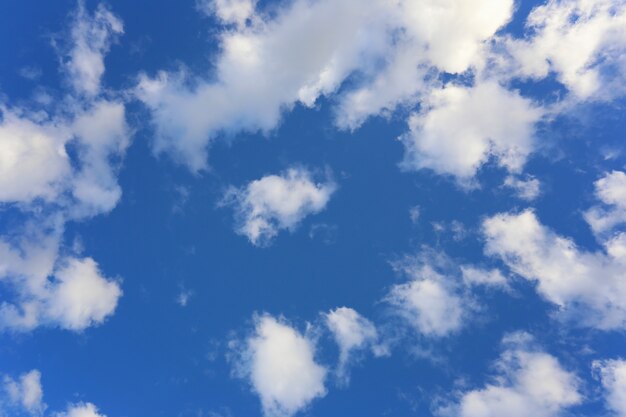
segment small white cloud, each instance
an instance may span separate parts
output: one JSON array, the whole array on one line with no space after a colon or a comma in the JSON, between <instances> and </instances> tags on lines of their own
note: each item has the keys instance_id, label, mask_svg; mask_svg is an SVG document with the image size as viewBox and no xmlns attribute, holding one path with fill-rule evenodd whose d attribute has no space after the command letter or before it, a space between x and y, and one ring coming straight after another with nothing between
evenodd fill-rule
<instances>
[{"instance_id":1,"label":"small white cloud","mask_svg":"<svg viewBox=\"0 0 626 417\"><path fill-rule=\"evenodd\" d=\"M483 82L473 87L449 85L439 90L434 90L424 103L421 111L412 115L409 121L410 131L401 138L405 146L405 157L402 165L405 169L414 170L428 168L438 173L454 176L463 185L472 185L473 178L482 165L492 158L502 167L511 172L520 172L534 146L534 125L541 119L542 111L528 100L494 82Z\"/></svg>"},{"instance_id":2,"label":"small white cloud","mask_svg":"<svg viewBox=\"0 0 626 417\"><path fill-rule=\"evenodd\" d=\"M119 284L115 281L102 276L95 261L89 258L59 257L59 246L58 236L42 237L36 234L31 241L25 241L17 248L0 239L0 253L2 257L0 264L0 275L16 284L17 293L13 302L5 301L0 304L0 329L9 329L15 331L29 331L41 325L54 326L75 331L80 331L90 326L100 324L115 311L118 301L122 294ZM41 243L34 240L41 239Z\"/></svg>"},{"instance_id":3,"label":"small white cloud","mask_svg":"<svg viewBox=\"0 0 626 417\"><path fill-rule=\"evenodd\" d=\"M622 359L613 359L611 360L594 361L593 366L594 370L598 372L599 379L604 389L605 399L608 409L611 410L613 416L618 417L626 417L626 361Z\"/></svg>"},{"instance_id":4,"label":"small white cloud","mask_svg":"<svg viewBox=\"0 0 626 417\"><path fill-rule=\"evenodd\" d=\"M56 412L55 417L106 417L106 415L99 413L98 408L94 404L90 403L81 403L69 405L65 412L57 413Z\"/></svg>"},{"instance_id":5,"label":"small white cloud","mask_svg":"<svg viewBox=\"0 0 626 417\"><path fill-rule=\"evenodd\" d=\"M8 397L10 404L14 407L21 408L29 414L33 416L41 416L46 408L46 404L43 403L43 390L41 384L41 373L37 370L31 370L30 372L23 374L16 380L9 376L5 376L3 382L3 387Z\"/></svg>"},{"instance_id":6,"label":"small white cloud","mask_svg":"<svg viewBox=\"0 0 626 417\"><path fill-rule=\"evenodd\" d=\"M378 333L373 323L362 316L353 309L346 307L339 307L329 312L324 315L327 327L330 329L339 347L340 354L337 372L338 377L341 383L346 384L349 382L348 367L352 359L352 355L357 352L369 348L373 350L374 354L379 355L386 354L386 347L377 344L378 338Z\"/></svg>"},{"instance_id":7,"label":"small white cloud","mask_svg":"<svg viewBox=\"0 0 626 417\"><path fill-rule=\"evenodd\" d=\"M301 168L291 168L279 175L269 175L253 181L241 188L230 188L223 203L235 206L236 218L238 223L237 232L247 237L254 245L261 245L269 243L281 229L293 230L306 216L320 212L325 208L336 187L332 181L321 183L314 182L309 171Z\"/></svg>"},{"instance_id":8,"label":"small white cloud","mask_svg":"<svg viewBox=\"0 0 626 417\"><path fill-rule=\"evenodd\" d=\"M408 283L393 285L386 299L402 317L421 334L427 337L443 337L460 330L464 323L464 319L470 307L468 301L464 299L462 295L458 294L454 285L448 278L435 270L434 266L421 260L415 262L409 262L398 267L412 279Z\"/></svg>"},{"instance_id":9,"label":"small white cloud","mask_svg":"<svg viewBox=\"0 0 626 417\"><path fill-rule=\"evenodd\" d=\"M537 290L544 298L559 306L564 318L572 318L577 323L602 329L622 329L626 327L626 282L623 278L626 261L626 235L620 234L603 243L607 252L589 252L579 249L572 240L558 235L539 222L534 212L529 210L519 213L505 213L496 215L484 221L483 232L486 239L485 251L488 255L497 256L514 272L524 278L537 283Z\"/></svg>"},{"instance_id":10,"label":"small white cloud","mask_svg":"<svg viewBox=\"0 0 626 417\"><path fill-rule=\"evenodd\" d=\"M409 209L409 217L411 221L413 224L417 224L421 214L421 210L420 206L414 206Z\"/></svg>"},{"instance_id":11,"label":"small white cloud","mask_svg":"<svg viewBox=\"0 0 626 417\"><path fill-rule=\"evenodd\" d=\"M564 369L556 358L551 355L528 346L528 334L520 334L504 339L507 347L495 365L499 372L494 383L488 384L481 388L463 393L458 403L441 410L441 414L462 417L489 417L498 416L521 417L556 417L561 415L567 408L582 403L582 396L579 391L579 380L574 374Z\"/></svg>"},{"instance_id":12,"label":"small white cloud","mask_svg":"<svg viewBox=\"0 0 626 417\"><path fill-rule=\"evenodd\" d=\"M239 26L245 26L247 20L253 17L255 10L257 0L197 0L197 7L203 12L208 15L216 15L224 24L235 24Z\"/></svg>"},{"instance_id":13,"label":"small white cloud","mask_svg":"<svg viewBox=\"0 0 626 417\"><path fill-rule=\"evenodd\" d=\"M237 352L239 356L235 365L239 374L248 379L253 389L260 397L264 415L268 417L290 417L308 406L313 400L326 394L325 382L327 370L315 361L315 346L313 342L282 321L268 315L255 318L255 331L246 341L242 352Z\"/></svg>"},{"instance_id":14,"label":"small white cloud","mask_svg":"<svg viewBox=\"0 0 626 417\"><path fill-rule=\"evenodd\" d=\"M595 234L600 238L611 233L615 227L626 222L626 173L619 171L613 171L595 182L595 192L596 196L603 204L603 206L595 206L585 212L584 218L589 224Z\"/></svg>"},{"instance_id":15,"label":"small white cloud","mask_svg":"<svg viewBox=\"0 0 626 417\"><path fill-rule=\"evenodd\" d=\"M481 285L505 288L508 288L508 282L506 278L499 269L483 269L468 265L461 266L462 277L466 285L472 286L475 285Z\"/></svg>"},{"instance_id":16,"label":"small white cloud","mask_svg":"<svg viewBox=\"0 0 626 417\"><path fill-rule=\"evenodd\" d=\"M103 4L99 4L94 14L90 15L85 8L84 2L79 0L71 31L72 46L69 51L65 65L70 83L78 93L94 96L100 92L100 82L105 70L104 57L109 50L112 40L124 31L122 21L116 16Z\"/></svg>"},{"instance_id":17,"label":"small white cloud","mask_svg":"<svg viewBox=\"0 0 626 417\"><path fill-rule=\"evenodd\" d=\"M541 183L536 178L530 177L523 179L510 175L505 178L504 185L505 186L514 190L519 198L526 201L531 201L535 199L540 195L541 191Z\"/></svg>"}]
</instances>

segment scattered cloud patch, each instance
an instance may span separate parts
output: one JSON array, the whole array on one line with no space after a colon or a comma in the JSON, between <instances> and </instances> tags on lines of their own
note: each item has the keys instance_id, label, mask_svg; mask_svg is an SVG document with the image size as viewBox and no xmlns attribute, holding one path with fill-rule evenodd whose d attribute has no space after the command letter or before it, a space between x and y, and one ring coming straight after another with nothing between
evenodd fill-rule
<instances>
[{"instance_id":1,"label":"scattered cloud patch","mask_svg":"<svg viewBox=\"0 0 626 417\"><path fill-rule=\"evenodd\" d=\"M612 359L610 360L594 361L593 368L597 373L604 391L607 408L611 411L612 415L616 417L622 417L626 416L626 361L622 359Z\"/></svg>"},{"instance_id":2,"label":"scattered cloud patch","mask_svg":"<svg viewBox=\"0 0 626 417\"><path fill-rule=\"evenodd\" d=\"M533 177L527 177L525 180L515 176L510 175L505 178L504 186L509 188L513 190L520 199L527 201L532 201L536 199L541 193L541 184L539 180Z\"/></svg>"},{"instance_id":3,"label":"scattered cloud patch","mask_svg":"<svg viewBox=\"0 0 626 417\"><path fill-rule=\"evenodd\" d=\"M604 251L591 252L580 249L571 239L559 235L540 223L533 211L528 210L518 213L502 213L486 219L483 224L483 232L486 240L485 253L499 258L516 274L537 284L537 291L549 301L557 305L564 317L574 319L576 323L601 329L623 329L626 325L626 282L623 274L626 263L626 236L622 233L604 243Z\"/></svg>"},{"instance_id":4,"label":"scattered cloud patch","mask_svg":"<svg viewBox=\"0 0 626 417\"><path fill-rule=\"evenodd\" d=\"M568 408L580 404L583 399L580 389L580 382L576 375L564 369L555 357L529 345L527 334L522 333L506 336L504 342L506 349L494 366L498 371L493 383L486 384L484 387L464 392L457 403L440 411L442 415L465 417L488 417L505 415L513 417L558 417Z\"/></svg>"},{"instance_id":5,"label":"scattered cloud patch","mask_svg":"<svg viewBox=\"0 0 626 417\"><path fill-rule=\"evenodd\" d=\"M33 370L23 374L16 380L9 376L5 375L2 382L3 390L8 399L10 407L20 409L33 416L41 416L46 408L46 404L43 401L43 390L41 384L41 373L37 370Z\"/></svg>"},{"instance_id":6,"label":"scattered cloud patch","mask_svg":"<svg viewBox=\"0 0 626 417\"><path fill-rule=\"evenodd\" d=\"M301 168L291 168L278 175L269 175L253 181L240 188L230 188L225 197L223 203L234 207L238 233L245 236L255 245L262 245L269 244L279 231L284 229L294 230L303 219L309 215L322 211L326 206L336 188L335 184L331 179L324 182L314 182L312 175L308 170Z\"/></svg>"},{"instance_id":7,"label":"scattered cloud patch","mask_svg":"<svg viewBox=\"0 0 626 417\"><path fill-rule=\"evenodd\" d=\"M348 367L353 359L354 354L365 349L370 349L378 356L388 354L386 346L378 344L378 332L374 324L353 309L346 307L339 307L324 314L326 325L332 333L336 342L339 347L339 363L337 369L337 374L341 384L347 384L349 381Z\"/></svg>"},{"instance_id":8,"label":"scattered cloud patch","mask_svg":"<svg viewBox=\"0 0 626 417\"><path fill-rule=\"evenodd\" d=\"M244 342L243 350L238 353L235 365L237 373L248 380L253 390L260 398L264 415L268 417L289 417L306 408L313 400L326 395L325 381L327 373L326 368L315 361L315 343L281 320L268 315L255 317L255 330Z\"/></svg>"}]
</instances>

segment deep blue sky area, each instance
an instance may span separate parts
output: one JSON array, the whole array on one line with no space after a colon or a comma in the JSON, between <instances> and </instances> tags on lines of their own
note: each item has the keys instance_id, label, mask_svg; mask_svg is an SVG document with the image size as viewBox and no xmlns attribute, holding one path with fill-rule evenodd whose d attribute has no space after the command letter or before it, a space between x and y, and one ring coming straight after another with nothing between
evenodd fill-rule
<instances>
[{"instance_id":1,"label":"deep blue sky area","mask_svg":"<svg viewBox=\"0 0 626 417\"><path fill-rule=\"evenodd\" d=\"M580 97L562 76L567 70L555 65L545 77L506 76L495 70L480 75L475 65L455 74L424 58L439 81L384 111L373 112L355 129L337 127L337 111L347 94L372 75L370 66L358 67L309 108L295 98L280 103L280 117L269 130L235 114L229 124L206 132L208 155L206 168L195 173L171 151L155 152L160 123L177 123L135 96L141 75L154 79L161 70L173 74L183 68L191 83L228 84L218 77L222 39L239 31L271 32L274 12L287 22L291 3L305 8L329 1L261 1L243 28L202 12L193 0L108 1L105 8L124 23L124 34L115 35L103 54L105 67L96 96L76 92L66 68L79 4L83 4L87 24L97 9L97 1L0 1L0 152L5 152L7 108L38 124L36 111L45 111L49 120L72 120L78 107L90 108L93 99L123 103L129 146L120 154L108 158L122 194L111 209L87 216L65 216L55 266L43 279L53 286L64 256L94 258L102 275L118 283L122 293L113 312L81 329L68 329L60 320L40 318L40 324L26 330L0 325L0 376L13 380L33 369L40 371L44 409L27 409L6 387L0 390L0 416L54 416L76 404L92 403L107 417L288 417L298 415L334 417L429 416L487 417L503 414L473 414L459 406L468 392L496 385L521 390L527 413L514 416L625 416L626 410L611 408L609 384L593 370L593 361L625 358L624 319L612 326L582 323L591 288L567 297L560 307L542 285L540 266L523 265L525 255L486 255L488 239L482 223L500 213L518 214L529 208L552 235L570 239L577 246L574 263L587 251L607 267L589 272L601 287L610 278L619 292L626 286L626 263L609 259L605 243L625 229L626 191L617 191L617 203L601 205L594 183L609 173L625 171L626 164L623 74L611 78L613 95L603 95L603 76L596 96ZM532 121L532 147L521 170L508 169L494 149L475 168L470 187L451 171L427 165L404 165L410 114L426 115L438 106L427 94L454 84L469 89L493 76L502 88L542 109L541 120ZM297 406L271 410L260 403L271 396L255 381L256 350L238 351L260 333L260 317L273 317L313 346L315 362L327 370L323 395L312 395ZM235 189L241 194L251 182L296 168L320 183L332 183L335 188L321 210L306 209L290 227L278 227L275 237L259 244L241 232L242 208L225 197ZM422 282L424 269L404 274L399 269L412 258L419 265L439 265L443 286L463 300L465 311L456 329L435 337L413 322L426 312L402 308L390 300L394 290L409 282ZM501 340L512 334L532 337L530 345L516 345L520 351L549 353L574 379L580 400L551 405L535 400L516 381L515 367L499 355L516 350ZM326 323L327 312L343 306L353 309L378 328L377 342L388 350L379 357L364 343L350 353L348 384L336 377L340 349ZM0 192L0 230L4 241L17 242L27 223L43 234L43 217L68 212L71 198L14 200ZM538 31L523 28L528 14L543 1L517 1L510 21L479 41L486 46L504 38L533 40ZM28 279L12 276L9 254L0 251L0 302L14 305L36 296L19 287ZM507 288L464 284L461 265L501 270ZM595 206L623 214L611 230L595 232L584 215ZM507 178L538 179L541 191L529 198L519 197L515 188L503 185ZM200 101L185 111L201 118L228 106L227 99L216 106ZM262 73L260 82L281 82L279 53L266 46L259 51L277 62L277 75ZM556 279L573 289L578 271L569 263ZM468 127L477 117L465 117L457 127L470 135L492 122ZM81 167L80 144L64 143L74 166ZM626 11L621 2L614 2L616 27L624 30ZM626 40L608 52L617 66L625 58ZM535 253L549 265L552 243ZM625 315L624 300L613 310L592 313ZM604 74L598 59L589 59L585 66ZM418 14L432 2L419 0L413 8ZM549 1L556 8L582 1ZM595 24L592 15L570 24ZM356 58L366 60L373 43ZM257 99L249 93L241 107ZM225 1L212 4L243 4L247 1ZM463 138L454 148L470 146ZM506 130L502 141L514 140ZM429 135L425 126L416 135Z\"/></svg>"}]
</instances>

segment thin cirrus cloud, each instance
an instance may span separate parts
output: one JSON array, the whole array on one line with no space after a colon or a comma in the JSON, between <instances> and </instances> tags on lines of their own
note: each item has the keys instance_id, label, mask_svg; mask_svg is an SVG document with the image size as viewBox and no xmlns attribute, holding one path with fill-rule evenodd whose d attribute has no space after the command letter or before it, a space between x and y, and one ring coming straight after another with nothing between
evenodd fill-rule
<instances>
[{"instance_id":1,"label":"thin cirrus cloud","mask_svg":"<svg viewBox=\"0 0 626 417\"><path fill-rule=\"evenodd\" d=\"M302 334L283 320L268 315L254 317L254 330L240 345L232 344L234 351L234 366L237 374L249 382L253 391L259 396L265 417L289 417L306 408L315 399L326 395L325 383L328 370L315 361L315 343L306 336Z\"/></svg>"},{"instance_id":2,"label":"thin cirrus cloud","mask_svg":"<svg viewBox=\"0 0 626 417\"><path fill-rule=\"evenodd\" d=\"M232 187L228 190L221 204L233 207L235 212L236 228L237 233L246 236L252 244L261 246L269 244L279 231L285 229L293 231L306 216L320 212L325 208L336 188L335 183L329 179L324 182L315 182L312 174L306 169L299 167L292 167L277 175L268 175L253 181L240 188Z\"/></svg>"},{"instance_id":3,"label":"thin cirrus cloud","mask_svg":"<svg viewBox=\"0 0 626 417\"><path fill-rule=\"evenodd\" d=\"M11 288L10 295L0 305L0 330L27 331L42 325L59 327L76 331L101 323L114 312L122 292L118 280L106 277L92 258L65 250L61 242L66 223L109 212L115 207L121 196L121 189L117 182L119 164L130 142L130 130L126 123L124 102L108 93L105 99L100 81L104 70L104 56L115 36L123 32L122 22L103 5L99 5L93 14L87 13L80 1L77 10L72 16L69 45L59 46L63 56L61 68L71 82L72 89L59 104L51 103L37 111L0 103L0 202L25 217L25 221L0 235L0 279ZM67 150L71 146L75 153L71 156Z\"/></svg>"}]
</instances>

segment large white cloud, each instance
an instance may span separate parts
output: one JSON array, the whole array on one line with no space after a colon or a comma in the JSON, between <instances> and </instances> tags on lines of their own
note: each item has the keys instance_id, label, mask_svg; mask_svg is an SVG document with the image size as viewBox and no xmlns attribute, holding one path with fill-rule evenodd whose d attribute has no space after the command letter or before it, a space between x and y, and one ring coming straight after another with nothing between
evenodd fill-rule
<instances>
[{"instance_id":1,"label":"large white cloud","mask_svg":"<svg viewBox=\"0 0 626 417\"><path fill-rule=\"evenodd\" d=\"M16 380L9 376L5 375L2 382L4 392L7 397L12 408L22 409L32 416L38 416L42 415L47 405L43 401L43 390L41 384L41 373L37 370L32 370L23 374Z\"/></svg>"},{"instance_id":2,"label":"large white cloud","mask_svg":"<svg viewBox=\"0 0 626 417\"><path fill-rule=\"evenodd\" d=\"M248 237L253 244L259 245L266 244L282 229L293 230L306 216L319 212L325 208L336 187L332 181L328 180L323 183L315 183L309 170L301 168L291 168L278 175L269 175L253 181L241 188L231 188L225 196L224 204L234 205L238 224L237 232Z\"/></svg>"},{"instance_id":3,"label":"large white cloud","mask_svg":"<svg viewBox=\"0 0 626 417\"><path fill-rule=\"evenodd\" d=\"M264 315L255 319L255 326L254 333L247 338L242 352L238 352L237 372L248 379L254 391L259 395L264 414L269 417L289 417L308 406L315 398L322 397L326 394L325 382L327 369L315 361L315 344L283 321L270 316Z\"/></svg>"},{"instance_id":4,"label":"large white cloud","mask_svg":"<svg viewBox=\"0 0 626 417\"><path fill-rule=\"evenodd\" d=\"M583 398L580 391L578 378L572 373L563 368L556 357L528 345L528 334L513 334L505 338L506 349L496 363L496 367L499 371L493 383L487 384L483 387L463 393L458 403L447 408L442 414L461 417L492 417L499 416L522 417L556 417L561 415L567 408L581 403Z\"/></svg>"},{"instance_id":5,"label":"large white cloud","mask_svg":"<svg viewBox=\"0 0 626 417\"><path fill-rule=\"evenodd\" d=\"M136 94L151 110L158 137L155 142L156 152L167 151L194 170L206 168L207 146L217 135L248 131L269 131L280 121L281 112L297 103L312 106L318 97L335 93L349 76L358 72L361 80L339 102L337 120L339 126L355 128L369 116L384 110L392 110L400 103L414 103L424 85L424 77L430 78L427 69L457 73L467 70L479 53L482 44L511 18L514 1L475 0L469 1L400 0L394 1L319 0L314 2L299 0L282 5L269 14L254 10L255 1L219 1L200 3L227 23L236 23L235 27L220 33L221 50L216 60L216 74L161 73L153 77L141 75Z\"/></svg>"},{"instance_id":6,"label":"large white cloud","mask_svg":"<svg viewBox=\"0 0 626 417\"><path fill-rule=\"evenodd\" d=\"M623 276L626 265L626 233L619 234L604 243L604 251L591 252L580 249L572 240L559 235L540 223L533 211L527 210L519 213L502 213L486 219L483 224L483 232L486 240L485 251L488 255L496 256L503 260L512 271L524 278L536 282L538 292L549 301L559 306L565 317L575 319L577 323L602 329L623 329L626 325L626 281Z\"/></svg>"},{"instance_id":7,"label":"large white cloud","mask_svg":"<svg viewBox=\"0 0 626 417\"><path fill-rule=\"evenodd\" d=\"M593 366L597 372L605 393L605 400L608 408L615 417L626 417L626 361L622 359L612 359L610 360L594 361Z\"/></svg>"}]
</instances>

